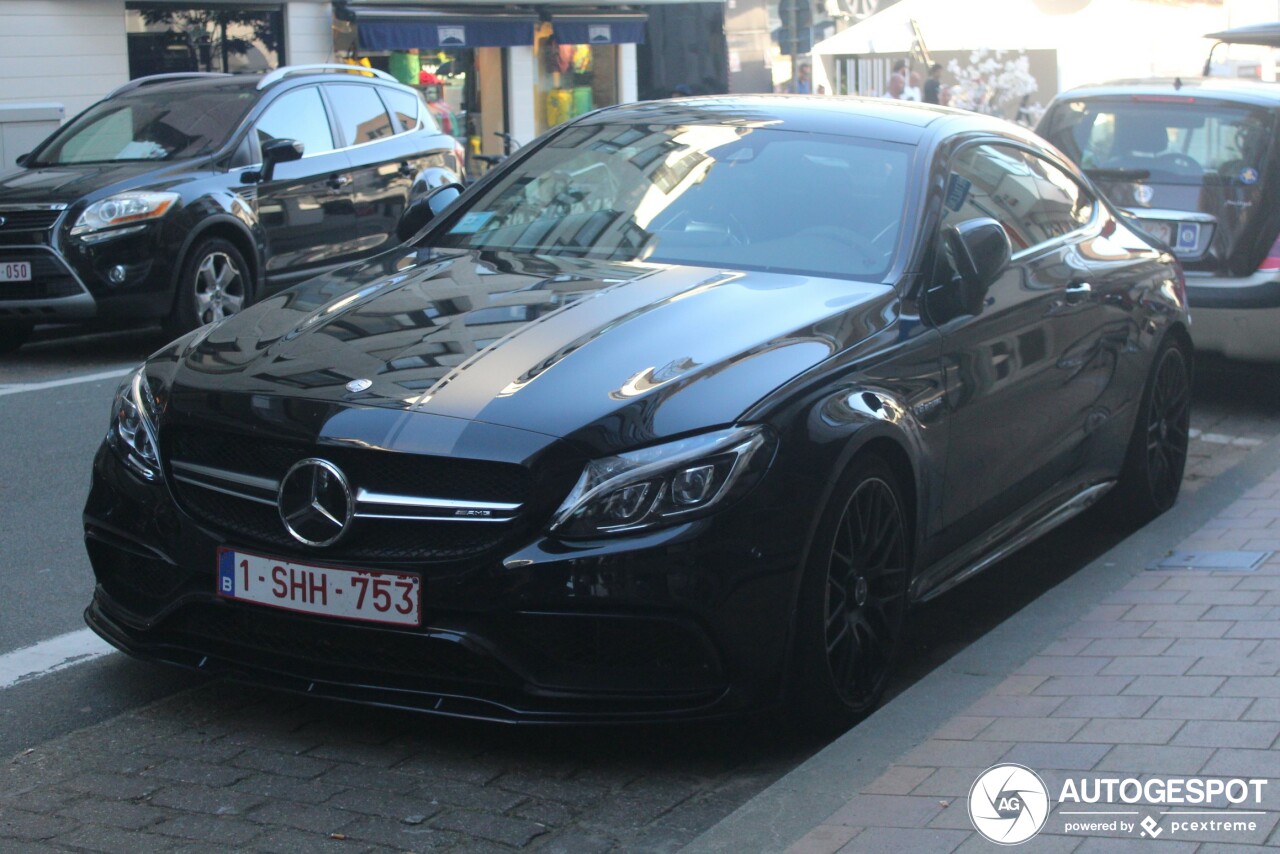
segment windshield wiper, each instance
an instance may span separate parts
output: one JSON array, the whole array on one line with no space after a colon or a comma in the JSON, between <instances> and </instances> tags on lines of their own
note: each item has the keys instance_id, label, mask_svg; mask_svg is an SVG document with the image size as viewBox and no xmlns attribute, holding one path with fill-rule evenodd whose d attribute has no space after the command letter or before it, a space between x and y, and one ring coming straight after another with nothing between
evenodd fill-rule
<instances>
[{"instance_id":1,"label":"windshield wiper","mask_svg":"<svg viewBox=\"0 0 1280 854\"><path fill-rule=\"evenodd\" d=\"M1149 169L1129 168L1087 168L1082 171L1092 178L1103 180L1120 181L1137 181L1149 179L1151 173Z\"/></svg>"}]
</instances>

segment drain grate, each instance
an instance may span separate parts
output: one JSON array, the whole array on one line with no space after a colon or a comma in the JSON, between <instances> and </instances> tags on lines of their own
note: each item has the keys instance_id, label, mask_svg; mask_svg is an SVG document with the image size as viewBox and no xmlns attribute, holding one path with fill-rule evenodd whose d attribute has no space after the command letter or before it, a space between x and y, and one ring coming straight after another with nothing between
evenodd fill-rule
<instances>
[{"instance_id":1,"label":"drain grate","mask_svg":"<svg viewBox=\"0 0 1280 854\"><path fill-rule=\"evenodd\" d=\"M1147 567L1147 571L1190 570L1199 570L1240 571L1253 572L1274 554L1270 551L1208 550L1179 550L1172 553Z\"/></svg>"}]
</instances>

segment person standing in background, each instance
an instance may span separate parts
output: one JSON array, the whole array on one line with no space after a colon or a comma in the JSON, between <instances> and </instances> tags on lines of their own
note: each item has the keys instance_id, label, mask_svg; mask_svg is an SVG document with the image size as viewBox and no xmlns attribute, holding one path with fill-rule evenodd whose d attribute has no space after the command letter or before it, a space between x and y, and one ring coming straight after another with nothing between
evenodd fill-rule
<instances>
[{"instance_id":1,"label":"person standing in background","mask_svg":"<svg viewBox=\"0 0 1280 854\"><path fill-rule=\"evenodd\" d=\"M905 60L899 59L894 62L886 93L886 97L894 99L902 99L908 83L907 72L907 64Z\"/></svg>"},{"instance_id":2,"label":"person standing in background","mask_svg":"<svg viewBox=\"0 0 1280 854\"><path fill-rule=\"evenodd\" d=\"M930 69L928 79L924 82L922 99L924 103L938 104L942 104L941 77L943 69L940 64L934 63Z\"/></svg>"},{"instance_id":3,"label":"person standing in background","mask_svg":"<svg viewBox=\"0 0 1280 854\"><path fill-rule=\"evenodd\" d=\"M797 67L790 91L796 94L812 94L811 67L807 64L802 64Z\"/></svg>"},{"instance_id":4,"label":"person standing in background","mask_svg":"<svg viewBox=\"0 0 1280 854\"><path fill-rule=\"evenodd\" d=\"M901 99L919 102L922 100L922 91L921 87L922 81L921 75L916 71L911 71L908 80L908 84L903 91Z\"/></svg>"}]
</instances>

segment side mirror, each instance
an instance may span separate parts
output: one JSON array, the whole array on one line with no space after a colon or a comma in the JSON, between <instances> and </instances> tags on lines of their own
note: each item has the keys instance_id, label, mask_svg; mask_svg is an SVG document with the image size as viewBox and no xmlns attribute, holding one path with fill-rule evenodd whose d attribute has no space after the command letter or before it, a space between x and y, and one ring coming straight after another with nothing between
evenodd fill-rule
<instances>
[{"instance_id":1,"label":"side mirror","mask_svg":"<svg viewBox=\"0 0 1280 854\"><path fill-rule=\"evenodd\" d=\"M279 163L295 161L302 157L304 150L304 143L290 139L273 139L262 144L262 152L263 164L261 172L257 179L260 183L272 180L275 168Z\"/></svg>"},{"instance_id":2,"label":"side mirror","mask_svg":"<svg viewBox=\"0 0 1280 854\"><path fill-rule=\"evenodd\" d=\"M397 239L401 242L407 241L419 232L434 218L440 215L461 195L463 188L461 184L449 183L437 187L409 202L397 225L396 232Z\"/></svg>"},{"instance_id":3,"label":"side mirror","mask_svg":"<svg viewBox=\"0 0 1280 854\"><path fill-rule=\"evenodd\" d=\"M28 161L30 157L30 152L19 155L15 160L15 164L18 166L25 166Z\"/></svg>"},{"instance_id":4,"label":"side mirror","mask_svg":"<svg viewBox=\"0 0 1280 854\"><path fill-rule=\"evenodd\" d=\"M958 295L961 308L965 313L976 314L980 312L990 285L995 282L1008 266L1012 252L1010 240L1002 225L992 218L979 218L955 225L945 226L943 235L959 275L961 291Z\"/></svg>"}]
</instances>

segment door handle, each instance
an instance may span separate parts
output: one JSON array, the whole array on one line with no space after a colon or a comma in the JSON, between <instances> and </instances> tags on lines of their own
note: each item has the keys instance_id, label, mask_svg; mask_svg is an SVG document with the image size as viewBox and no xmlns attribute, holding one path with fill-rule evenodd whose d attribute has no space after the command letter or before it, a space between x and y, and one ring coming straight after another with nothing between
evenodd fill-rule
<instances>
[{"instance_id":1,"label":"door handle","mask_svg":"<svg viewBox=\"0 0 1280 854\"><path fill-rule=\"evenodd\" d=\"M331 189L340 189L352 181L350 175L338 174L334 174L328 179L327 184Z\"/></svg>"},{"instance_id":2,"label":"door handle","mask_svg":"<svg viewBox=\"0 0 1280 854\"><path fill-rule=\"evenodd\" d=\"M1092 295L1092 288L1090 283L1086 282L1076 282L1065 289L1066 303L1071 304L1078 303L1088 298Z\"/></svg>"}]
</instances>

